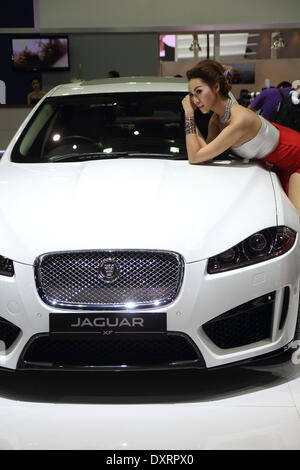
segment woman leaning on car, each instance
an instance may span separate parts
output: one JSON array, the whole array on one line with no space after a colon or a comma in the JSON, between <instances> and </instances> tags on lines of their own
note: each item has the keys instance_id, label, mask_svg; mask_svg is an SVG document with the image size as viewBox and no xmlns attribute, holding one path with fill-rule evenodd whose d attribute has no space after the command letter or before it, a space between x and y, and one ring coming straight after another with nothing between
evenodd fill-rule
<instances>
[{"instance_id":1,"label":"woman leaning on car","mask_svg":"<svg viewBox=\"0 0 300 470\"><path fill-rule=\"evenodd\" d=\"M272 123L261 116L233 101L229 95L231 88L230 81L224 73L224 67L219 63L212 60L204 60L191 69L187 73L189 93L182 101L185 114L186 143L189 162L193 164L198 164L212 159L230 148L233 153L245 159L258 159L272 163L277 170L283 186L290 199L300 215L300 133L286 127ZM214 111L209 123L207 142L203 137L195 124L194 113L197 108L203 113Z\"/></svg>"}]
</instances>

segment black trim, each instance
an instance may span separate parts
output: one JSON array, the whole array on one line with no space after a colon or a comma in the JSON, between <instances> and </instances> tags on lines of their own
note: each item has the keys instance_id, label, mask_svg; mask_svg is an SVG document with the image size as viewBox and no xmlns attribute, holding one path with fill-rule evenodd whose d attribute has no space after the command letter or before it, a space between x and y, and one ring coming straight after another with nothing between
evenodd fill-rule
<instances>
[{"instance_id":1,"label":"black trim","mask_svg":"<svg viewBox=\"0 0 300 470\"><path fill-rule=\"evenodd\" d=\"M5 345L5 350L7 350L15 343L19 336L21 332L21 329L14 324L7 320L1 317L0 318L0 341L3 341Z\"/></svg>"},{"instance_id":2,"label":"black trim","mask_svg":"<svg viewBox=\"0 0 300 470\"><path fill-rule=\"evenodd\" d=\"M151 370L155 371L164 370L204 369L208 371L213 371L233 367L238 367L249 364L251 366L252 363L256 363L262 361L274 358L284 354L291 349L292 343L290 341L287 345L280 348L271 352L258 356L253 357L216 366L208 368L206 366L199 365L199 360L185 365L183 363L180 367L176 366L178 365L166 368L155 368L153 369L147 368L147 370ZM32 367L19 367L20 359L16 369L13 369L4 367L0 367L0 372L16 373L16 372L20 371L24 372L29 371L43 371L47 370L46 368ZM56 369L48 369L49 371L60 372L99 372L99 368L86 368L82 369L62 368ZM121 368L119 369L101 369L102 372L117 371L124 372L129 371L134 372L145 371L145 368Z\"/></svg>"},{"instance_id":3,"label":"black trim","mask_svg":"<svg viewBox=\"0 0 300 470\"><path fill-rule=\"evenodd\" d=\"M284 295L282 307L280 322L279 326L279 330L280 330L284 327L288 312L289 307L290 295L290 289L289 287L285 287L284 291Z\"/></svg>"},{"instance_id":4,"label":"black trim","mask_svg":"<svg viewBox=\"0 0 300 470\"><path fill-rule=\"evenodd\" d=\"M271 327L273 316L273 312L275 300L275 291L254 299L238 306L216 317L202 325L202 329L211 341L220 348L224 350L249 345L271 337Z\"/></svg>"},{"instance_id":5,"label":"black trim","mask_svg":"<svg viewBox=\"0 0 300 470\"><path fill-rule=\"evenodd\" d=\"M209 370L213 370L226 368L230 367L243 366L243 365L255 363L261 361L267 360L281 355L285 353L291 348L292 342L289 342L287 345L275 350L271 352L245 359L218 366L213 367L208 369Z\"/></svg>"},{"instance_id":6,"label":"black trim","mask_svg":"<svg viewBox=\"0 0 300 470\"><path fill-rule=\"evenodd\" d=\"M68 334L50 335L49 333L45 333L34 335L26 344L20 356L17 366L17 370L51 370L58 371L62 370L73 371L87 370L94 371L98 370L105 371L119 371L123 370L134 371L178 369L203 368L207 368L203 357L199 350L191 338L186 334L178 332L169 332L166 334L161 334L160 337L172 337L176 336L180 337L186 341L195 358L190 360L179 360L167 362L150 364L150 363L139 365L130 365L122 364L103 366L105 365L79 365L57 364L42 362L33 362L26 361L26 356L34 342L44 338L49 340L54 338L57 340L64 341L64 339L78 341L79 337L92 340L95 340L95 334ZM126 334L126 338L131 339L135 338L135 339L143 337L149 339L156 337L152 334L141 334Z\"/></svg>"}]
</instances>

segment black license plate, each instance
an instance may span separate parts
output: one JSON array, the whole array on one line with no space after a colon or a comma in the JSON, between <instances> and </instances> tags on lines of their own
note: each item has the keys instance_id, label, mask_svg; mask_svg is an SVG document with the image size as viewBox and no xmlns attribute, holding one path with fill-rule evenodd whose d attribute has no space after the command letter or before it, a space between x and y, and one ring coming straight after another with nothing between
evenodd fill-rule
<instances>
[{"instance_id":1,"label":"black license plate","mask_svg":"<svg viewBox=\"0 0 300 470\"><path fill-rule=\"evenodd\" d=\"M161 333L166 332L166 313L106 313L102 314L82 313L77 314L73 313L50 313L50 333L99 333L103 334L122 333Z\"/></svg>"}]
</instances>

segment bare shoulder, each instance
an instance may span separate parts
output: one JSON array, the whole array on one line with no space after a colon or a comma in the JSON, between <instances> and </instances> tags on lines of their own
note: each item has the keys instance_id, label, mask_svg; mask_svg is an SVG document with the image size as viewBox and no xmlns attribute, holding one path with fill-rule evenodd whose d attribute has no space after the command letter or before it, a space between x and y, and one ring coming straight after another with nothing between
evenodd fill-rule
<instances>
[{"instance_id":1,"label":"bare shoulder","mask_svg":"<svg viewBox=\"0 0 300 470\"><path fill-rule=\"evenodd\" d=\"M234 143L231 144L231 146L239 146L243 144L251 139L256 135L259 130L261 126L261 120L258 115L249 109L241 106L237 104L233 104L231 112L231 117L228 128L232 136L234 136Z\"/></svg>"},{"instance_id":2,"label":"bare shoulder","mask_svg":"<svg viewBox=\"0 0 300 470\"><path fill-rule=\"evenodd\" d=\"M254 125L258 123L260 121L258 116L255 112L236 103L232 106L231 111L231 124L237 126Z\"/></svg>"}]
</instances>

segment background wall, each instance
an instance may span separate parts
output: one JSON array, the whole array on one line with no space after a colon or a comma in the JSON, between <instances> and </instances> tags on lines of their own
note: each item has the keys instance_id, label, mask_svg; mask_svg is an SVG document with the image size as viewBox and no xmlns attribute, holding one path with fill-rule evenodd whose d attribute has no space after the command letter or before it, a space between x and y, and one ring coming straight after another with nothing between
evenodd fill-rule
<instances>
[{"instance_id":1,"label":"background wall","mask_svg":"<svg viewBox=\"0 0 300 470\"><path fill-rule=\"evenodd\" d=\"M27 90L31 91L31 84L34 74L26 73L20 73L16 74L11 67L11 49L10 38L7 34L2 34L7 28L12 30L12 34L16 34L18 30L23 31L28 28L33 30L34 24L34 4L33 0L9 0L1 0L0 26L0 79L5 85L5 100L1 99L1 103L6 103L15 104L26 103L26 98Z\"/></svg>"},{"instance_id":2,"label":"background wall","mask_svg":"<svg viewBox=\"0 0 300 470\"><path fill-rule=\"evenodd\" d=\"M250 91L260 91L265 85L265 79L269 77L271 86L275 86L280 82L285 80L292 82L293 80L300 79L300 59L278 59L274 60L270 59L264 60L258 60L254 61L255 64L255 84L244 84L234 85L232 90L235 96L238 97L241 89L247 89ZM163 76L172 76L178 73L185 76L186 71L199 61L195 61L167 62L162 62L160 73ZM247 59L247 62L254 62L252 61ZM234 61L234 63L239 63L238 61Z\"/></svg>"},{"instance_id":3,"label":"background wall","mask_svg":"<svg viewBox=\"0 0 300 470\"><path fill-rule=\"evenodd\" d=\"M80 28L122 28L134 30L143 27L150 28L153 32L155 28L168 27L191 27L195 25L237 24L262 23L268 24L273 23L294 23L300 19L300 0L288 0L284 3L280 0L253 0L249 2L245 0L209 0L147 0L38 0L39 10L39 21L41 29Z\"/></svg>"},{"instance_id":4,"label":"background wall","mask_svg":"<svg viewBox=\"0 0 300 470\"><path fill-rule=\"evenodd\" d=\"M9 108L0 106L0 150L5 150L9 142L14 135L18 128L29 113L32 108L24 107L11 107Z\"/></svg>"},{"instance_id":5,"label":"background wall","mask_svg":"<svg viewBox=\"0 0 300 470\"><path fill-rule=\"evenodd\" d=\"M88 79L104 78L110 70L118 70L122 76L143 75L157 75L159 68L159 39L157 34L146 33L126 34L69 34L71 71L65 72L52 71L45 73L17 72L12 68L11 59L11 47L10 40L13 35L6 34L0 35L0 79L6 83L6 104L27 104L27 94L32 91L31 83L34 77L42 80L43 88L46 92L58 84L69 82L74 78Z\"/></svg>"},{"instance_id":6,"label":"background wall","mask_svg":"<svg viewBox=\"0 0 300 470\"><path fill-rule=\"evenodd\" d=\"M159 51L158 34L148 34L69 34L71 68L70 72L50 72L42 74L43 84L44 89L47 90L60 83L68 82L73 78L79 77L86 80L106 77L108 71L117 69L122 76L143 75L158 75L159 65L158 49Z\"/></svg>"}]
</instances>

